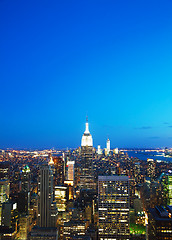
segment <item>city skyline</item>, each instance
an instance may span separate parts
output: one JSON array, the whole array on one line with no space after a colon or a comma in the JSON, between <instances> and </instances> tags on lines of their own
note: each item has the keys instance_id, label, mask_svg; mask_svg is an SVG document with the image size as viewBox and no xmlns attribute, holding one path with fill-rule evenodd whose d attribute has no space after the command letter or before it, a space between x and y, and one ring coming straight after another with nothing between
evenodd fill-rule
<instances>
[{"instance_id":1,"label":"city skyline","mask_svg":"<svg viewBox=\"0 0 172 240\"><path fill-rule=\"evenodd\" d=\"M172 22L172 3L168 1L145 1L141 2L133 1L116 2L112 1L106 2L102 1L72 2L68 1L60 2L36 1L24 2L20 0L16 2L7 1L0 1L0 28L1 32L0 45L0 72L1 86L0 105L1 109L0 128L0 148L30 148L34 149L53 148L74 148L79 147L84 129L85 119L87 114L94 147L100 144L103 149L109 137L112 148L119 147L137 148L156 147L172 147L172 115L171 110L172 100L171 91L172 83L171 79L172 75L171 64L172 48L171 44L172 40L171 28Z\"/></svg>"}]
</instances>

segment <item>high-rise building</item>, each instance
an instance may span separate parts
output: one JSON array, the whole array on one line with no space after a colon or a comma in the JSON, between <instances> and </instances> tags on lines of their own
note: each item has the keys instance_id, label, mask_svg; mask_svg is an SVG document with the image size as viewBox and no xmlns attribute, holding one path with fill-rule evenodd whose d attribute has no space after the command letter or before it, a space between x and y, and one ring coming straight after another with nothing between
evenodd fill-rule
<instances>
[{"instance_id":1,"label":"high-rise building","mask_svg":"<svg viewBox=\"0 0 172 240\"><path fill-rule=\"evenodd\" d=\"M51 168L51 166L46 163L40 167L39 175L38 190L38 226L34 226L28 236L30 240L42 239L43 240L49 239L56 240L58 239L58 232L56 227L57 217L57 210L56 203L53 199L53 174Z\"/></svg>"},{"instance_id":2,"label":"high-rise building","mask_svg":"<svg viewBox=\"0 0 172 240\"><path fill-rule=\"evenodd\" d=\"M10 187L9 180L5 179L1 180L0 181L0 225L2 225L2 204L8 201L9 197L9 193Z\"/></svg>"},{"instance_id":3,"label":"high-rise building","mask_svg":"<svg viewBox=\"0 0 172 240\"><path fill-rule=\"evenodd\" d=\"M8 200L8 202L4 202L2 205L2 226L11 227L11 217L12 203L11 204Z\"/></svg>"},{"instance_id":4,"label":"high-rise building","mask_svg":"<svg viewBox=\"0 0 172 240\"><path fill-rule=\"evenodd\" d=\"M51 169L51 167L47 164L43 164L40 169L39 173L38 192L38 223L39 227L43 227L45 228L50 227L54 227L52 223L54 223L55 222L53 218L56 217L57 217L55 213L54 215L54 205L51 204L53 204L53 175ZM52 212L52 207L53 205L53 215Z\"/></svg>"},{"instance_id":5,"label":"high-rise building","mask_svg":"<svg viewBox=\"0 0 172 240\"><path fill-rule=\"evenodd\" d=\"M86 230L86 221L84 222L85 221L76 220L72 220L68 222L65 222L64 225L63 238L64 240L81 239L89 239L85 237Z\"/></svg>"},{"instance_id":6,"label":"high-rise building","mask_svg":"<svg viewBox=\"0 0 172 240\"><path fill-rule=\"evenodd\" d=\"M0 179L9 179L9 162L5 161L6 162L0 162Z\"/></svg>"},{"instance_id":7,"label":"high-rise building","mask_svg":"<svg viewBox=\"0 0 172 240\"><path fill-rule=\"evenodd\" d=\"M172 207L170 206L168 206L165 208L161 206L157 206L154 208L149 209L148 220L148 231L149 239L164 240L168 240L172 239L172 217L171 219L172 211Z\"/></svg>"},{"instance_id":8,"label":"high-rise building","mask_svg":"<svg viewBox=\"0 0 172 240\"><path fill-rule=\"evenodd\" d=\"M110 141L108 137L106 145L107 152L107 155L109 155L110 149Z\"/></svg>"},{"instance_id":9,"label":"high-rise building","mask_svg":"<svg viewBox=\"0 0 172 240\"><path fill-rule=\"evenodd\" d=\"M163 200L163 205L172 205L172 174L168 173L162 173L159 179L160 183L161 181L162 187L162 195L161 193Z\"/></svg>"},{"instance_id":10,"label":"high-rise building","mask_svg":"<svg viewBox=\"0 0 172 240\"><path fill-rule=\"evenodd\" d=\"M29 208L30 210L30 188L31 176L30 169L27 164L22 170L21 179L21 191L18 195L18 209L20 213L24 213L28 214Z\"/></svg>"},{"instance_id":11,"label":"high-rise building","mask_svg":"<svg viewBox=\"0 0 172 240\"><path fill-rule=\"evenodd\" d=\"M81 146L81 167L80 184L80 188L84 188L91 189L95 187L93 173L93 140L91 135L89 131L88 118L86 121L86 128L84 133L82 137Z\"/></svg>"},{"instance_id":12,"label":"high-rise building","mask_svg":"<svg viewBox=\"0 0 172 240\"><path fill-rule=\"evenodd\" d=\"M75 181L74 180L74 167L75 161L68 161L67 164L67 180Z\"/></svg>"},{"instance_id":13,"label":"high-rise building","mask_svg":"<svg viewBox=\"0 0 172 240\"><path fill-rule=\"evenodd\" d=\"M67 180L64 181L65 186L67 186L67 195L68 197L67 196L68 200L69 200L73 199L74 193L73 184L74 186L74 167L75 161L67 161L66 170L67 168Z\"/></svg>"},{"instance_id":14,"label":"high-rise building","mask_svg":"<svg viewBox=\"0 0 172 240\"><path fill-rule=\"evenodd\" d=\"M147 169L147 176L151 178L151 180L153 180L155 176L155 169L156 165L154 160L152 159L147 159L148 166Z\"/></svg>"},{"instance_id":15,"label":"high-rise building","mask_svg":"<svg viewBox=\"0 0 172 240\"><path fill-rule=\"evenodd\" d=\"M21 180L22 182L22 190L26 192L29 192L30 190L30 186L31 176L30 169L28 165L25 165L23 169L22 170Z\"/></svg>"},{"instance_id":16,"label":"high-rise building","mask_svg":"<svg viewBox=\"0 0 172 240\"><path fill-rule=\"evenodd\" d=\"M82 175L89 176L91 175L92 177L92 170L93 172L92 166L93 150L93 140L91 135L89 131L88 119L87 118L86 124L86 128L84 133L82 137L81 146L81 155L82 161L81 159L82 171Z\"/></svg>"},{"instance_id":17,"label":"high-rise building","mask_svg":"<svg viewBox=\"0 0 172 240\"><path fill-rule=\"evenodd\" d=\"M55 174L54 185L56 186L63 185L64 183L64 179L65 171L64 173L65 167L64 157L60 155L55 155L57 156L53 156L53 159L55 172L54 176Z\"/></svg>"},{"instance_id":18,"label":"high-rise building","mask_svg":"<svg viewBox=\"0 0 172 240\"><path fill-rule=\"evenodd\" d=\"M65 212L66 210L66 205L67 195L66 197L67 193L67 187L61 186L55 186L55 200L57 205L58 211L59 212Z\"/></svg>"},{"instance_id":19,"label":"high-rise building","mask_svg":"<svg viewBox=\"0 0 172 240\"><path fill-rule=\"evenodd\" d=\"M30 223L30 219L29 215L24 215L26 214L20 216L19 225L19 239L26 240L28 239L27 235L28 235Z\"/></svg>"},{"instance_id":20,"label":"high-rise building","mask_svg":"<svg viewBox=\"0 0 172 240\"><path fill-rule=\"evenodd\" d=\"M115 148L114 153L116 154L120 153L119 152L118 148Z\"/></svg>"},{"instance_id":21,"label":"high-rise building","mask_svg":"<svg viewBox=\"0 0 172 240\"><path fill-rule=\"evenodd\" d=\"M97 154L100 155L102 154L101 146L99 145L98 144Z\"/></svg>"},{"instance_id":22,"label":"high-rise building","mask_svg":"<svg viewBox=\"0 0 172 240\"><path fill-rule=\"evenodd\" d=\"M100 240L111 240L109 239L117 240L121 239L129 240L130 233L129 228L129 178L126 176L119 176L115 175L113 176L99 176L98 179L98 225L99 227L98 232Z\"/></svg>"},{"instance_id":23,"label":"high-rise building","mask_svg":"<svg viewBox=\"0 0 172 240\"><path fill-rule=\"evenodd\" d=\"M140 166L140 162L135 162L134 165L134 176L136 184L136 185L141 183L141 173Z\"/></svg>"}]
</instances>

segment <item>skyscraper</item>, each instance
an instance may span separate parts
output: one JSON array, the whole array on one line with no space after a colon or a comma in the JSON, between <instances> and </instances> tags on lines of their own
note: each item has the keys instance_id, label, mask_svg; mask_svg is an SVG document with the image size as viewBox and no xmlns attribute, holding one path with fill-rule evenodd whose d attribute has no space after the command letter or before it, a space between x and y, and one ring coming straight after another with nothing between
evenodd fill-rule
<instances>
[{"instance_id":1,"label":"skyscraper","mask_svg":"<svg viewBox=\"0 0 172 240\"><path fill-rule=\"evenodd\" d=\"M127 176L119 176L116 175L112 176L98 176L98 212L99 217L98 219L99 223L98 225L99 227L98 231L100 240L104 240L104 239L108 240L112 239L117 240L122 239L129 240L129 234L130 236L129 227L129 180Z\"/></svg>"},{"instance_id":2,"label":"skyscraper","mask_svg":"<svg viewBox=\"0 0 172 240\"><path fill-rule=\"evenodd\" d=\"M100 145L98 145L97 154L100 155L102 154L102 151Z\"/></svg>"},{"instance_id":3,"label":"skyscraper","mask_svg":"<svg viewBox=\"0 0 172 240\"><path fill-rule=\"evenodd\" d=\"M0 180L0 226L2 223L2 204L8 201L9 197L9 195L10 185L9 180L5 179L1 179L3 180Z\"/></svg>"},{"instance_id":4,"label":"skyscraper","mask_svg":"<svg viewBox=\"0 0 172 240\"><path fill-rule=\"evenodd\" d=\"M163 205L172 205L172 174L170 173L162 173L159 179L160 183L161 181L162 187L162 194L161 192L163 200Z\"/></svg>"},{"instance_id":5,"label":"skyscraper","mask_svg":"<svg viewBox=\"0 0 172 240\"><path fill-rule=\"evenodd\" d=\"M163 206L157 206L154 208L150 208L148 213L149 219L148 229L149 239L164 240L171 240L172 238L172 217L171 219L172 211L172 207L167 205L165 209Z\"/></svg>"},{"instance_id":6,"label":"skyscraper","mask_svg":"<svg viewBox=\"0 0 172 240\"><path fill-rule=\"evenodd\" d=\"M107 155L109 155L110 149L110 141L108 137L106 145L107 152Z\"/></svg>"},{"instance_id":7,"label":"skyscraper","mask_svg":"<svg viewBox=\"0 0 172 240\"><path fill-rule=\"evenodd\" d=\"M27 213L27 215L30 208L30 190L31 174L30 169L27 164L22 170L21 179L21 191L18 195L18 209L20 213Z\"/></svg>"},{"instance_id":8,"label":"skyscraper","mask_svg":"<svg viewBox=\"0 0 172 240\"><path fill-rule=\"evenodd\" d=\"M93 161L92 163L93 157L93 141L92 136L89 131L88 119L86 119L86 126L85 131L82 137L81 144L81 168L80 183L80 187L89 189L94 188L93 168Z\"/></svg>"},{"instance_id":9,"label":"skyscraper","mask_svg":"<svg viewBox=\"0 0 172 240\"><path fill-rule=\"evenodd\" d=\"M55 217L53 213L53 217L51 214L52 213L53 199L53 175L51 169L51 167L47 164L45 164L41 166L39 173L38 192L38 223L39 227L45 227L43 228L51 227L55 227L51 224L55 222L52 218Z\"/></svg>"},{"instance_id":10,"label":"skyscraper","mask_svg":"<svg viewBox=\"0 0 172 240\"><path fill-rule=\"evenodd\" d=\"M75 181L74 180L74 167L75 161L68 161L67 164L67 180Z\"/></svg>"},{"instance_id":11,"label":"skyscraper","mask_svg":"<svg viewBox=\"0 0 172 240\"><path fill-rule=\"evenodd\" d=\"M147 167L147 176L151 178L152 181L155 177L155 172L156 164L154 160L152 159L147 159L148 166Z\"/></svg>"},{"instance_id":12,"label":"skyscraper","mask_svg":"<svg viewBox=\"0 0 172 240\"><path fill-rule=\"evenodd\" d=\"M65 171L64 173L65 168L64 166L65 164L64 159L62 155L57 155L53 156L53 158L54 166L53 166L55 170L55 177L54 181L55 180L54 184L55 186L59 185L63 185L64 183L64 179Z\"/></svg>"},{"instance_id":13,"label":"skyscraper","mask_svg":"<svg viewBox=\"0 0 172 240\"><path fill-rule=\"evenodd\" d=\"M9 179L9 162L5 161L6 162L0 162L0 177L1 181L3 179Z\"/></svg>"}]
</instances>

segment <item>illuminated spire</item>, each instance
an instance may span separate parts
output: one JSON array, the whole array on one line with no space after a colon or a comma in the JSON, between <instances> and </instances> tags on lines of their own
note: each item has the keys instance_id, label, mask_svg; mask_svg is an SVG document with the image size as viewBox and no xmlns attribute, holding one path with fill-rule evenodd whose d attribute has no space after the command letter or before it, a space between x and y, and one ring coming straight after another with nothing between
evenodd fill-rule
<instances>
[{"instance_id":1,"label":"illuminated spire","mask_svg":"<svg viewBox=\"0 0 172 240\"><path fill-rule=\"evenodd\" d=\"M86 126L85 133L89 133L89 128L88 119L88 115L86 118Z\"/></svg>"}]
</instances>

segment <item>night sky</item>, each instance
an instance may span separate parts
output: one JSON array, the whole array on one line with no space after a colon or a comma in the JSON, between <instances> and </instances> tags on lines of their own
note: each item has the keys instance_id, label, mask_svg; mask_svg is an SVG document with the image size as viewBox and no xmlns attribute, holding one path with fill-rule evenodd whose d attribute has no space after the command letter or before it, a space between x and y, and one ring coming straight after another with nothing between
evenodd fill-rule
<instances>
[{"instance_id":1,"label":"night sky","mask_svg":"<svg viewBox=\"0 0 172 240\"><path fill-rule=\"evenodd\" d=\"M172 0L147 0L123 1L116 0L108 1L82 0L78 1L66 0L54 0L50 1L38 0L0 0L0 144L0 148L67 148L78 147L81 143L81 138L85 128L85 119L88 114L90 130L93 137L93 143L96 148L99 143L104 148L108 137L110 138L112 147L172 147Z\"/></svg>"}]
</instances>

